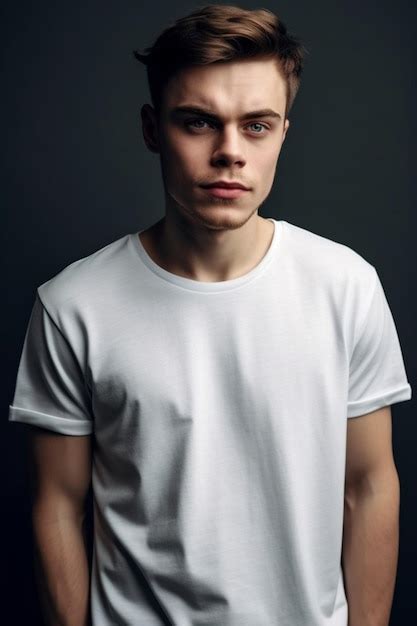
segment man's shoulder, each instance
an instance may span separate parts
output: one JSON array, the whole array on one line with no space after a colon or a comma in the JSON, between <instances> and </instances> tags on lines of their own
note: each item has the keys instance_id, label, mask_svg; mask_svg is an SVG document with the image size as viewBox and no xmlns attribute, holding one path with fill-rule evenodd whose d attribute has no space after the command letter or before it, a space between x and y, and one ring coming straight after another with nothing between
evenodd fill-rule
<instances>
[{"instance_id":1,"label":"man's shoulder","mask_svg":"<svg viewBox=\"0 0 417 626\"><path fill-rule=\"evenodd\" d=\"M126 256L126 248L129 244L130 235L126 234L97 249L88 255L71 262L45 282L38 286L37 291L41 301L52 315L58 315L65 311L78 309L80 306L86 308L99 300L112 289L112 284L116 284L123 272Z\"/></svg>"},{"instance_id":2,"label":"man's shoulder","mask_svg":"<svg viewBox=\"0 0 417 626\"><path fill-rule=\"evenodd\" d=\"M372 288L375 280L375 268L364 256L350 246L302 227L287 222L288 234L291 241L291 248L294 259L300 269L313 281L319 281L325 285L333 285L347 288L353 286L360 287L365 290Z\"/></svg>"}]
</instances>

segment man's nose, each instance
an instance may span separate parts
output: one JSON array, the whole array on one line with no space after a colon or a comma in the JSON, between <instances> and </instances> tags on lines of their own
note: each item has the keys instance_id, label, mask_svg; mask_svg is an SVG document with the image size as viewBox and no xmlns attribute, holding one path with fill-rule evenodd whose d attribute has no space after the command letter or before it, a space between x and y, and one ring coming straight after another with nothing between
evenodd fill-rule
<instances>
[{"instance_id":1,"label":"man's nose","mask_svg":"<svg viewBox=\"0 0 417 626\"><path fill-rule=\"evenodd\" d=\"M218 132L218 137L216 138L215 147L212 156L212 161L216 164L219 160L228 164L238 162L242 164L242 165L246 163L246 158L244 154L243 138L242 138L238 129L234 128L226 128Z\"/></svg>"}]
</instances>

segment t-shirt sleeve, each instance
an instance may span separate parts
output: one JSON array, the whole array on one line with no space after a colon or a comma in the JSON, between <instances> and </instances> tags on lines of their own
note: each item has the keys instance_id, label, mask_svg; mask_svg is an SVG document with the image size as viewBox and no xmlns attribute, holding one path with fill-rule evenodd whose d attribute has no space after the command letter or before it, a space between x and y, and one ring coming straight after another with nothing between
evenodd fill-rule
<instances>
[{"instance_id":1,"label":"t-shirt sleeve","mask_svg":"<svg viewBox=\"0 0 417 626\"><path fill-rule=\"evenodd\" d=\"M22 422L70 435L89 435L93 430L90 396L79 361L67 338L53 320L36 292L36 296L27 327L18 369L13 400L9 407L9 421Z\"/></svg>"},{"instance_id":2,"label":"t-shirt sleeve","mask_svg":"<svg viewBox=\"0 0 417 626\"><path fill-rule=\"evenodd\" d=\"M398 402L411 399L411 387L407 379L401 348L395 324L377 271L373 267L374 273L374 285L369 308L366 318L352 352L349 369L349 380L347 418L355 417Z\"/></svg>"}]
</instances>

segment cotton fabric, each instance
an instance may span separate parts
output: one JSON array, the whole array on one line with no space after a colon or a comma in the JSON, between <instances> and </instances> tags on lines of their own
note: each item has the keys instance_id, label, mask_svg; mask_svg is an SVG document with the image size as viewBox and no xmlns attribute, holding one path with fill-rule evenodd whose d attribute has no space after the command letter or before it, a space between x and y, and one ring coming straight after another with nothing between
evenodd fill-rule
<instances>
[{"instance_id":1,"label":"cotton fabric","mask_svg":"<svg viewBox=\"0 0 417 626\"><path fill-rule=\"evenodd\" d=\"M351 248L283 220L268 218L274 225L274 236L268 251L255 268L238 278L219 282L202 282L176 275L157 265L147 253L135 231L70 264L37 288L21 355L9 420L39 426L68 436L92 435L93 439L94 540L91 600L93 626L173 624L177 626L347 626L348 611L341 562L347 420L412 397L395 324L376 268Z\"/></svg>"}]
</instances>

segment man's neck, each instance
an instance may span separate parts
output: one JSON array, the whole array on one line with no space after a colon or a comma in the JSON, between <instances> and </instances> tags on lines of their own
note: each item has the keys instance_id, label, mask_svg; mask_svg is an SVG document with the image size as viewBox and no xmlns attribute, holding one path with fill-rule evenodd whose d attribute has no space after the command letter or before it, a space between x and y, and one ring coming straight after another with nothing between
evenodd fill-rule
<instances>
[{"instance_id":1,"label":"man's neck","mask_svg":"<svg viewBox=\"0 0 417 626\"><path fill-rule=\"evenodd\" d=\"M246 274L256 267L265 255L271 244L274 232L274 226L271 221L256 215L252 228L245 228L247 223L241 228L232 230L228 232L222 231L220 238L215 231L215 236L208 244L205 238L193 240L176 229L170 227L169 223L163 218L141 233L140 240L147 253L155 263L167 271L191 279L204 282L214 282L234 279Z\"/></svg>"}]
</instances>

